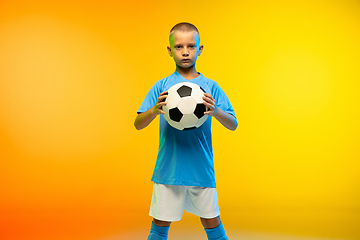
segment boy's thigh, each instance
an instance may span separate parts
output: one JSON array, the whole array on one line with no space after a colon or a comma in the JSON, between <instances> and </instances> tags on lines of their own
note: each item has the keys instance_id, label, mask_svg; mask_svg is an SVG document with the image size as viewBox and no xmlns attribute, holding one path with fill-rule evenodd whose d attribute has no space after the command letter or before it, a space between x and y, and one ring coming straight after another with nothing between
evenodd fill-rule
<instances>
[{"instance_id":1,"label":"boy's thigh","mask_svg":"<svg viewBox=\"0 0 360 240\"><path fill-rule=\"evenodd\" d=\"M158 220L170 222L181 220L184 210L190 213L192 213L202 218L209 219L214 218L220 215L217 193L215 188L188 186L167 185L154 183L150 211L149 215Z\"/></svg>"},{"instance_id":2,"label":"boy's thigh","mask_svg":"<svg viewBox=\"0 0 360 240\"><path fill-rule=\"evenodd\" d=\"M185 210L194 214L202 218L208 219L215 218L220 215L218 203L218 198L216 188L202 187L188 187L188 195L185 204Z\"/></svg>"},{"instance_id":3,"label":"boy's thigh","mask_svg":"<svg viewBox=\"0 0 360 240\"><path fill-rule=\"evenodd\" d=\"M158 220L170 222L177 221L181 220L183 213L186 199L187 191L184 186L168 185L154 183L151 203L149 215L153 217Z\"/></svg>"}]
</instances>

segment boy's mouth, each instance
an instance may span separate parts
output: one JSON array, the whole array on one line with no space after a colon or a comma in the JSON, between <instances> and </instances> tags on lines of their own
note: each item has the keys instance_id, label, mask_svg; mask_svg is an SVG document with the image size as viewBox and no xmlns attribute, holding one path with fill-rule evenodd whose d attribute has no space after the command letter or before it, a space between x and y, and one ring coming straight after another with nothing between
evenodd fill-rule
<instances>
[{"instance_id":1,"label":"boy's mouth","mask_svg":"<svg viewBox=\"0 0 360 240\"><path fill-rule=\"evenodd\" d=\"M190 61L190 59L182 59L183 62L188 61Z\"/></svg>"}]
</instances>

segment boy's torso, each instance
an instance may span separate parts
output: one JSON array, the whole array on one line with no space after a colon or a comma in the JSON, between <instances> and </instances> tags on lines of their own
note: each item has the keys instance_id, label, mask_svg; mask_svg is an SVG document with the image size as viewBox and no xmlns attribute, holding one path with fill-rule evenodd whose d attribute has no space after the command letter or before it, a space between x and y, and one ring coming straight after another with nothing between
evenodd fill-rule
<instances>
[{"instance_id":1,"label":"boy's torso","mask_svg":"<svg viewBox=\"0 0 360 240\"><path fill-rule=\"evenodd\" d=\"M159 149L156 163L152 179L156 183L171 185L199 186L204 187L216 187L213 159L211 124L212 117L210 115L203 125L196 129L185 131L178 130L172 127L167 123L162 114L160 114L160 126ZM143 112L154 106L161 92L168 90L172 86L181 82L192 82L197 84L213 96L218 106L223 110L233 114L233 110L228 99L216 82L203 76L201 73L195 78L188 80L182 76L179 72L175 71L173 74L156 82L150 90L144 100L138 112Z\"/></svg>"}]
</instances>

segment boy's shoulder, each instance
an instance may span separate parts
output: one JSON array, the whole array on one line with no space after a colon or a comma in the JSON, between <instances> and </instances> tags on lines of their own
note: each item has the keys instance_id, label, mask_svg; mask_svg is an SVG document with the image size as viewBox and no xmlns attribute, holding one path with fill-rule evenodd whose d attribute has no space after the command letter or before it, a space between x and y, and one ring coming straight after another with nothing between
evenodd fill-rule
<instances>
[{"instance_id":1,"label":"boy's shoulder","mask_svg":"<svg viewBox=\"0 0 360 240\"><path fill-rule=\"evenodd\" d=\"M207 83L213 85L217 85L218 87L218 84L215 80L208 78L204 76L203 77L206 81Z\"/></svg>"},{"instance_id":2,"label":"boy's shoulder","mask_svg":"<svg viewBox=\"0 0 360 240\"><path fill-rule=\"evenodd\" d=\"M154 83L154 87L158 88L164 91L168 89L166 88L170 88L168 87L175 84L178 82L179 82L179 76L177 76L176 71L171 74L158 80Z\"/></svg>"},{"instance_id":3,"label":"boy's shoulder","mask_svg":"<svg viewBox=\"0 0 360 240\"><path fill-rule=\"evenodd\" d=\"M170 83L171 85L172 76L174 74L172 74L170 75L169 75L158 80L154 83L153 87L155 87L160 90L161 90L161 92L166 90L167 87Z\"/></svg>"},{"instance_id":4,"label":"boy's shoulder","mask_svg":"<svg viewBox=\"0 0 360 240\"><path fill-rule=\"evenodd\" d=\"M202 79L207 86L211 89L213 90L219 88L220 88L219 84L213 79L208 78L202 75Z\"/></svg>"}]
</instances>

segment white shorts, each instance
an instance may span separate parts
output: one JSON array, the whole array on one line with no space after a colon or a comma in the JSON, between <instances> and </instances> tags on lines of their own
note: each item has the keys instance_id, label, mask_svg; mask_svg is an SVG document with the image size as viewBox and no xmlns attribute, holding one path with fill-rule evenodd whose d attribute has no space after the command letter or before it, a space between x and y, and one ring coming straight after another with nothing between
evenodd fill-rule
<instances>
[{"instance_id":1,"label":"white shorts","mask_svg":"<svg viewBox=\"0 0 360 240\"><path fill-rule=\"evenodd\" d=\"M158 220L173 222L181 220L184 210L202 218L214 218L220 215L216 188L189 186L166 185L154 183L151 205L149 215Z\"/></svg>"}]
</instances>

